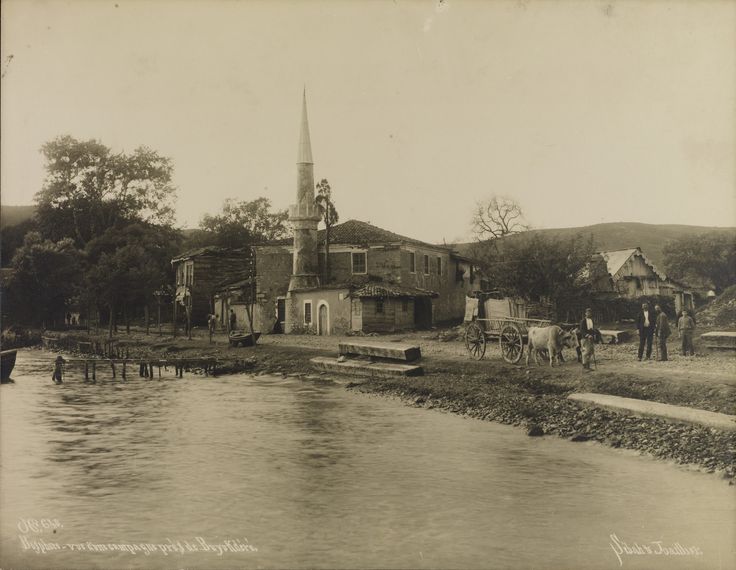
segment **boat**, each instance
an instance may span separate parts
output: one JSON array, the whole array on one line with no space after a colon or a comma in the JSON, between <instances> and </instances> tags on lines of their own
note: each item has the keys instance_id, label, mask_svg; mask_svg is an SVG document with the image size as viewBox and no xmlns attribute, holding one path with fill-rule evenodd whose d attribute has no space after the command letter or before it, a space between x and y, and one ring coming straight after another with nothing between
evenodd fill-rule
<instances>
[{"instance_id":1,"label":"boat","mask_svg":"<svg viewBox=\"0 0 736 570\"><path fill-rule=\"evenodd\" d=\"M0 380L4 382L9 380L11 374L15 364L17 352L18 351L14 349L0 352Z\"/></svg>"},{"instance_id":2,"label":"boat","mask_svg":"<svg viewBox=\"0 0 736 570\"><path fill-rule=\"evenodd\" d=\"M229 335L229 345L235 347L240 345L245 347L250 346L254 346L261 335L261 332L256 331L252 333L247 333L239 331L231 331Z\"/></svg>"}]
</instances>

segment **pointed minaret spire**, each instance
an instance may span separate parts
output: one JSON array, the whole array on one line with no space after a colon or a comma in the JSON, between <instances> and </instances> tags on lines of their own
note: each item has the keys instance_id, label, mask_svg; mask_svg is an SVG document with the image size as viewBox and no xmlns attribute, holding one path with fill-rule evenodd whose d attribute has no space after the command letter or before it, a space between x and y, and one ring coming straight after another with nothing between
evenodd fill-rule
<instances>
[{"instance_id":1,"label":"pointed minaret spire","mask_svg":"<svg viewBox=\"0 0 736 570\"><path fill-rule=\"evenodd\" d=\"M318 224L321 218L315 203L315 190L312 155L306 104L306 90L304 90L297 162L297 184L296 203L289 208L289 220L292 226L294 235L293 266L289 287L289 291L293 291L306 288L313 288L319 286L318 269L318 247L317 232Z\"/></svg>"},{"instance_id":2,"label":"pointed minaret spire","mask_svg":"<svg viewBox=\"0 0 736 570\"><path fill-rule=\"evenodd\" d=\"M304 86L302 113L298 152L297 163L305 164L313 164L308 119L306 97L306 89Z\"/></svg>"}]
</instances>

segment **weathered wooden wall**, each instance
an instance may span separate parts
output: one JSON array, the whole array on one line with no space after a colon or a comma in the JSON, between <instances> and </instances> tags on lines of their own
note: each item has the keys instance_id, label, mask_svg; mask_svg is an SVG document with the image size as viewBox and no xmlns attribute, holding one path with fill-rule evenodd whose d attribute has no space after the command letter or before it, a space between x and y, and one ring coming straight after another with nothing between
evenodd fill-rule
<instances>
[{"instance_id":1,"label":"weathered wooden wall","mask_svg":"<svg viewBox=\"0 0 736 570\"><path fill-rule=\"evenodd\" d=\"M227 283L243 279L252 274L254 267L252 250L248 249L243 250L205 251L190 258L178 260L175 264L177 280L177 286L184 285L185 272L180 270L189 261L193 262L192 306L192 325L202 325L206 324L207 315L214 310L212 303L215 292Z\"/></svg>"}]
</instances>

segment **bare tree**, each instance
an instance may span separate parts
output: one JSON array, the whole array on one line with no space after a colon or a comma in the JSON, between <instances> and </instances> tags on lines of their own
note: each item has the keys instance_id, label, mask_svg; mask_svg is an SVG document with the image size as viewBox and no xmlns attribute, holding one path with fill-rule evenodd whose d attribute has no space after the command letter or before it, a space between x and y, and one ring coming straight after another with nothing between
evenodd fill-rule
<instances>
[{"instance_id":1,"label":"bare tree","mask_svg":"<svg viewBox=\"0 0 736 570\"><path fill-rule=\"evenodd\" d=\"M526 222L520 205L515 200L501 196L493 196L490 200L477 202L472 221L473 232L479 240L498 238L528 230L529 226Z\"/></svg>"}]
</instances>

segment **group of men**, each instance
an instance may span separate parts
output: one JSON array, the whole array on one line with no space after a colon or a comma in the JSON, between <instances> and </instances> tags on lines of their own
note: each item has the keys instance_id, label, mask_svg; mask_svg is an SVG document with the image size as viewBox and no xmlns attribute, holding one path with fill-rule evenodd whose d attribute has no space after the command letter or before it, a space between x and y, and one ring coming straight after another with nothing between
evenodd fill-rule
<instances>
[{"instance_id":1,"label":"group of men","mask_svg":"<svg viewBox=\"0 0 736 570\"><path fill-rule=\"evenodd\" d=\"M216 331L219 319L218 315L214 314L209 314L207 318L207 322L209 334L209 339L211 344L214 335ZM235 313L233 309L230 309L228 320L229 326L229 331L233 331L236 330L237 322L237 318Z\"/></svg>"},{"instance_id":2,"label":"group of men","mask_svg":"<svg viewBox=\"0 0 736 570\"><path fill-rule=\"evenodd\" d=\"M661 361L668 361L668 355L666 342L671 333L668 317L659 305L655 305L653 314L647 303L643 303L637 319L637 327L639 335L638 361L642 360L646 351L646 360L651 358L653 339L656 339L655 348L657 352L657 359ZM693 337L695 329L695 320L690 310L683 310L677 322L677 327L681 340L681 352L683 356L694 355Z\"/></svg>"},{"instance_id":3,"label":"group of men","mask_svg":"<svg viewBox=\"0 0 736 570\"><path fill-rule=\"evenodd\" d=\"M654 338L656 341L654 345L657 361L668 361L667 340L671 333L668 317L659 304L655 305L653 311L649 309L649 304L644 302L637 317L637 327L639 334L638 360L642 361L646 352L646 360L651 359ZM595 351L594 346L596 342L602 342L601 332L593 325L592 310L588 308L578 328L578 335L580 342L579 360L581 360L584 370L591 370L591 362L595 364ZM677 327L682 343L682 348L681 352L683 356L694 356L693 336L696 324L691 311L683 310L677 322Z\"/></svg>"}]
</instances>

